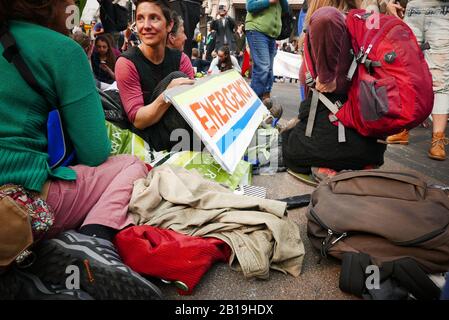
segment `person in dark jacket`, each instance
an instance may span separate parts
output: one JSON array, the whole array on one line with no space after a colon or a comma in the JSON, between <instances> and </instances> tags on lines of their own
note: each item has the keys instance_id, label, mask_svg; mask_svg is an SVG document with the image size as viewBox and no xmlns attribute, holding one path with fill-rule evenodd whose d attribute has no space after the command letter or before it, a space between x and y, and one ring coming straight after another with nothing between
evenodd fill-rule
<instances>
[{"instance_id":1,"label":"person in dark jacket","mask_svg":"<svg viewBox=\"0 0 449 320\"><path fill-rule=\"evenodd\" d=\"M239 23L237 27L237 30L235 34L236 48L236 50L235 55L238 60L240 66L242 65L245 49L246 51L246 37L244 29L244 23Z\"/></svg>"},{"instance_id":2,"label":"person in dark jacket","mask_svg":"<svg viewBox=\"0 0 449 320\"><path fill-rule=\"evenodd\" d=\"M208 31L206 39L206 52L205 59L210 62L211 62L213 58L212 55L216 47L216 31L211 29L211 23L209 23L208 26Z\"/></svg>"},{"instance_id":3,"label":"person in dark jacket","mask_svg":"<svg viewBox=\"0 0 449 320\"><path fill-rule=\"evenodd\" d=\"M231 53L236 51L236 42L234 36L235 29L236 25L234 19L228 16L228 11L224 5L219 5L219 14L220 18L215 20L211 24L211 28L217 32L216 37L216 43L215 47L218 48L225 46L229 47Z\"/></svg>"}]
</instances>

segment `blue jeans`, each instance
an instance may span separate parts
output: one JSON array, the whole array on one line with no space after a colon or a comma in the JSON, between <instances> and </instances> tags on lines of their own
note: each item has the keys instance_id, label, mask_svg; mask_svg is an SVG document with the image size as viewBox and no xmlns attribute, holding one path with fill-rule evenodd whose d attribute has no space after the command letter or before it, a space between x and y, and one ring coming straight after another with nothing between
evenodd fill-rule
<instances>
[{"instance_id":1,"label":"blue jeans","mask_svg":"<svg viewBox=\"0 0 449 320\"><path fill-rule=\"evenodd\" d=\"M247 39L250 49L250 53L253 60L253 67L251 81L251 87L259 97L262 97L264 93L270 93L274 82L273 71L273 64L276 53L276 44L275 39L257 31L250 30L246 32Z\"/></svg>"}]
</instances>

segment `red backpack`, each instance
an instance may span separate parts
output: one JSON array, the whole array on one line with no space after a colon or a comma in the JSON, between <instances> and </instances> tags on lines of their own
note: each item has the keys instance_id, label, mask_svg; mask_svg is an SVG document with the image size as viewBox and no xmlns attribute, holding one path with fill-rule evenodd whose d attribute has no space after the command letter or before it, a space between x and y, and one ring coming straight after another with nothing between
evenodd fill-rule
<instances>
[{"instance_id":1,"label":"red backpack","mask_svg":"<svg viewBox=\"0 0 449 320\"><path fill-rule=\"evenodd\" d=\"M354 129L364 136L383 138L389 135L397 133L404 129L411 129L422 123L430 114L432 110L434 97L432 83L432 77L422 51L411 29L401 20L393 16L371 13L364 10L351 10L346 19L346 24L351 36L354 59L348 73L348 80L352 80L347 102L343 104L339 103L334 104L322 94L313 89L316 74L311 53L307 34L304 45L304 61L308 71L307 82L315 96L315 104L313 98L306 135L311 136L318 100L322 101L334 115L332 121L339 121L339 142L345 142L343 126ZM370 26L377 21L378 25Z\"/></svg>"}]
</instances>

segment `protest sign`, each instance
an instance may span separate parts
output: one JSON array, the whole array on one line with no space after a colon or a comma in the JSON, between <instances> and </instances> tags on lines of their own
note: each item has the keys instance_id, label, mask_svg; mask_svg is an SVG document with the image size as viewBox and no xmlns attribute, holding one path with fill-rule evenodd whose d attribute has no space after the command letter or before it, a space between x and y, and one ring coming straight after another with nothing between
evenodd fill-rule
<instances>
[{"instance_id":1,"label":"protest sign","mask_svg":"<svg viewBox=\"0 0 449 320\"><path fill-rule=\"evenodd\" d=\"M189 124L202 141L218 163L227 171L232 174L242 158L264 116L268 111L256 94L238 72L232 70L202 79L192 86L183 86L167 90L164 95L166 101L170 101Z\"/></svg>"}]
</instances>

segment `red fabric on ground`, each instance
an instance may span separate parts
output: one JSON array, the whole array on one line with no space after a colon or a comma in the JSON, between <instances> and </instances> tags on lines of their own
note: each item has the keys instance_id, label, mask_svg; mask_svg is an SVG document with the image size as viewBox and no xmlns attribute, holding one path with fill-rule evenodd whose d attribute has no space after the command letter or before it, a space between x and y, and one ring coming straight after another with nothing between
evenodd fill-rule
<instances>
[{"instance_id":1,"label":"red fabric on ground","mask_svg":"<svg viewBox=\"0 0 449 320\"><path fill-rule=\"evenodd\" d=\"M182 295L187 295L192 293L195 286L198 284L202 277L216 261L228 262L231 254L231 248L224 242L215 238L206 238L186 236L171 230L161 229L149 226L136 226L125 229L116 235L115 240L115 244L121 257L126 264L135 271L141 274L166 280L173 281L180 281L184 283L188 286L189 290L185 291L178 289L178 293Z\"/></svg>"}]
</instances>

